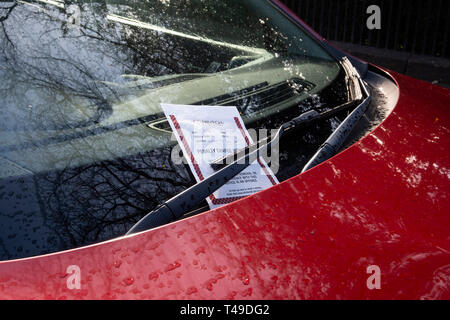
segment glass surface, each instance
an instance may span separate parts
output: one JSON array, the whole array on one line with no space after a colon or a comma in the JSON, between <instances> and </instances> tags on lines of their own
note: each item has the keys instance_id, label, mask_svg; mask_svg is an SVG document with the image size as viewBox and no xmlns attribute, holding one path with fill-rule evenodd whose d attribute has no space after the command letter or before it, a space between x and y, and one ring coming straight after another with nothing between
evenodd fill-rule
<instances>
[{"instance_id":1,"label":"glass surface","mask_svg":"<svg viewBox=\"0 0 450 320\"><path fill-rule=\"evenodd\" d=\"M37 255L87 245L122 235L144 215L161 203L195 183L187 166L174 164L170 153L175 142L160 107L164 103L237 106L248 128L276 129L283 122L313 107L334 106L346 101L344 76L340 65L296 25L267 1L148 0L144 1L38 1L2 2L0 13L0 260ZM298 137L284 141L281 146L281 166L277 176L283 180L299 173L302 166L336 126L335 119L313 125L298 133Z\"/></svg>"}]
</instances>

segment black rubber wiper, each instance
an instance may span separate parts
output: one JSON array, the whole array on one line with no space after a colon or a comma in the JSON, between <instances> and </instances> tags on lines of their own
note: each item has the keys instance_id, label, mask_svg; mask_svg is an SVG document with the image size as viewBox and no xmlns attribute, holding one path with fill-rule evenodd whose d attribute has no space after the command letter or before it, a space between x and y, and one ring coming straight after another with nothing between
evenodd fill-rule
<instances>
[{"instance_id":1,"label":"black rubber wiper","mask_svg":"<svg viewBox=\"0 0 450 320\"><path fill-rule=\"evenodd\" d=\"M166 202L147 215L128 231L127 235L133 234L161 226L178 220L200 204L206 198L228 182L245 169L259 157L266 150L272 146L278 144L281 137L286 131L293 129L310 122L317 120L331 117L337 113L354 107L356 102L349 102L326 112L320 113L314 110L311 110L303 114L282 125L274 136L270 141L259 141L259 146L255 144L227 157L212 163L211 167L217 171L213 175L191 187Z\"/></svg>"}]
</instances>

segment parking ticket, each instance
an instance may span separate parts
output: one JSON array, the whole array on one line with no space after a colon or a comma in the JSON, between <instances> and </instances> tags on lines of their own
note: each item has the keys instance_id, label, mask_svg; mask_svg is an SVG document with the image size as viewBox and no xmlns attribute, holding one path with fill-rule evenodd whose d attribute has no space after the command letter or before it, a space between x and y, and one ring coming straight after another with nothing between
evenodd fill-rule
<instances>
[{"instance_id":1,"label":"parking ticket","mask_svg":"<svg viewBox=\"0 0 450 320\"><path fill-rule=\"evenodd\" d=\"M197 182L203 181L215 172L209 165L214 161L252 144L253 141L246 128L236 107L160 104L163 110L187 162ZM208 203L211 209L219 207L268 188L279 183L276 177L262 157L256 159L251 165L207 198Z\"/></svg>"}]
</instances>

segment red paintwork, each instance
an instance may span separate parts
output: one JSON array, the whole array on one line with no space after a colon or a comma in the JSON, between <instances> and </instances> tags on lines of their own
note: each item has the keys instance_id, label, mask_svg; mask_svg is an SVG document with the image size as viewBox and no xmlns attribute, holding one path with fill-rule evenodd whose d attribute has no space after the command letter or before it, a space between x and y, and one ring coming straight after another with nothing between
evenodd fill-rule
<instances>
[{"instance_id":1,"label":"red paintwork","mask_svg":"<svg viewBox=\"0 0 450 320\"><path fill-rule=\"evenodd\" d=\"M450 144L450 91L417 80L394 74L400 88L400 99L393 113L375 131L352 147L320 166L268 190L208 213L132 237L58 254L12 262L0 263L0 298L77 299L133 298L140 299L233 299L385 299L450 298L450 217L449 213L450 163L448 148ZM82 290L68 290L66 286L66 268L70 265L79 265L82 273ZM373 264L380 265L382 290L368 290L366 286L366 267Z\"/></svg>"},{"instance_id":2,"label":"red paintwork","mask_svg":"<svg viewBox=\"0 0 450 320\"><path fill-rule=\"evenodd\" d=\"M392 114L371 134L334 158L307 172L265 191L210 212L138 235L67 252L35 258L0 263L0 299L239 299L414 299L423 298L450 299L450 164L448 148L450 144L450 91L394 73L400 89L400 99ZM81 290L68 290L66 268L71 264L81 267ZM381 269L381 290L369 290L366 285L368 265L378 265Z\"/></svg>"}]
</instances>

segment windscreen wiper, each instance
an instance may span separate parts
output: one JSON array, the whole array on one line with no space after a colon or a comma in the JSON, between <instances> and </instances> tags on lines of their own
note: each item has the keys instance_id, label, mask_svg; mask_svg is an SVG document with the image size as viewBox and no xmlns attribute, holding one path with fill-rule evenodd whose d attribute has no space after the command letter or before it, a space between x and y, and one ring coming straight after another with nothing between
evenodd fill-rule
<instances>
[{"instance_id":1,"label":"windscreen wiper","mask_svg":"<svg viewBox=\"0 0 450 320\"><path fill-rule=\"evenodd\" d=\"M350 108L358 102L358 105L333 133L327 141L317 152L304 168L302 172L316 165L334 155L341 146L367 108L370 102L370 95L359 76L352 80L352 85L355 86L355 80L362 91L360 95L361 100L351 101L326 112L320 113L314 110L310 110L291 120L283 124L271 140L263 141L253 145L212 163L211 166L217 171L209 177L189 188L183 192L167 201L148 214L132 227L126 234L129 235L155 228L178 220L197 206L209 196L227 183L251 164L261 155L263 150L266 150L273 145L278 144L281 137L284 133L307 123L317 120L331 117L337 113Z\"/></svg>"},{"instance_id":2,"label":"windscreen wiper","mask_svg":"<svg viewBox=\"0 0 450 320\"><path fill-rule=\"evenodd\" d=\"M245 169L259 157L266 150L272 146L277 144L282 135L287 131L296 128L301 125L320 119L330 117L339 112L350 108L354 106L354 102L344 104L327 112L319 113L313 110L307 112L282 125L272 139L266 143L259 143L259 146L253 145L238 152L231 157L237 156L237 159L231 161L229 157L224 158L213 163L211 165L217 172L164 203L143 218L128 231L127 235L133 234L161 226L178 220L184 215L199 205L202 201L228 182Z\"/></svg>"}]
</instances>

